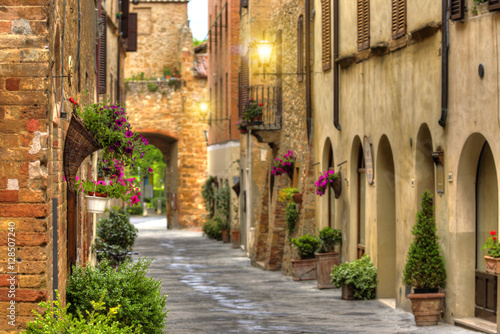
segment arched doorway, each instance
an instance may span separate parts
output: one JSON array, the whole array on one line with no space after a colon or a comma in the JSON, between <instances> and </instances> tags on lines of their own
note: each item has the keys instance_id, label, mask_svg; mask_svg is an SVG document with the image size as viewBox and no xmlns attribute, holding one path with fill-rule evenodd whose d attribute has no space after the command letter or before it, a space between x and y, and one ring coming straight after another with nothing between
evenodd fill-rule
<instances>
[{"instance_id":1,"label":"arched doorway","mask_svg":"<svg viewBox=\"0 0 500 334\"><path fill-rule=\"evenodd\" d=\"M455 313L458 317L479 317L496 323L497 287L497 276L485 273L483 258L484 253L481 247L492 229L498 232L498 179L492 150L483 135L474 132L466 141L461 152L458 168L456 198L456 242L457 246L452 254L455 260L451 265L450 269L456 271L454 275L450 275L454 280L453 285L461 292L456 294Z\"/></svg>"},{"instance_id":2,"label":"arched doorway","mask_svg":"<svg viewBox=\"0 0 500 334\"><path fill-rule=\"evenodd\" d=\"M355 226L353 226L355 238L356 252L356 258L360 259L364 253L365 255L366 241L366 230L365 207L366 187L365 164L362 144L360 138L356 137L353 142L351 154L351 177L353 181L352 186L354 190L352 201L355 210L351 212L355 218Z\"/></svg>"},{"instance_id":3,"label":"arched doorway","mask_svg":"<svg viewBox=\"0 0 500 334\"><path fill-rule=\"evenodd\" d=\"M416 172L417 206L419 206L421 196L425 190L429 190L431 194L435 195L435 188L434 163L432 158L433 146L431 134L427 124L422 124L417 135L416 156Z\"/></svg>"},{"instance_id":4,"label":"arched doorway","mask_svg":"<svg viewBox=\"0 0 500 334\"><path fill-rule=\"evenodd\" d=\"M331 228L335 226L335 197L334 192L332 187L328 187L327 194L323 198L323 203L327 208L325 220L329 223L327 226ZM325 170L334 169L334 163L333 150L331 142L329 138L327 138L324 146L323 153L323 157L322 161L323 171Z\"/></svg>"},{"instance_id":5,"label":"arched doorway","mask_svg":"<svg viewBox=\"0 0 500 334\"><path fill-rule=\"evenodd\" d=\"M377 159L375 172L376 176L377 202L377 259L378 277L379 283L377 287L377 298L395 298L397 286L396 277L396 225L395 202L395 172L393 154L388 138L384 135L380 140L377 152Z\"/></svg>"}]
</instances>

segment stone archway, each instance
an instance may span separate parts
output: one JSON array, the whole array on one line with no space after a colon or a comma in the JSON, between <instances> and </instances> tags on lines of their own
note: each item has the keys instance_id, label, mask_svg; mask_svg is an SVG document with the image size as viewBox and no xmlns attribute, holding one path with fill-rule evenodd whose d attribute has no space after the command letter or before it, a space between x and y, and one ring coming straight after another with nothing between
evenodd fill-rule
<instances>
[{"instance_id":1,"label":"stone archway","mask_svg":"<svg viewBox=\"0 0 500 334\"><path fill-rule=\"evenodd\" d=\"M335 200L334 193L332 187L328 187L327 193L320 199L323 209L321 210L322 214L321 221L325 223L320 224L320 228L327 226L332 228L336 228L335 217ZM322 159L322 167L321 171L325 171L330 168L334 168L334 157L332 144L330 138L327 138L324 145Z\"/></svg>"},{"instance_id":2,"label":"stone archway","mask_svg":"<svg viewBox=\"0 0 500 334\"><path fill-rule=\"evenodd\" d=\"M435 188L434 163L432 158L433 146L432 137L429 128L426 124L422 124L417 135L416 152L416 172L417 204L419 209L420 197L425 190L429 190L431 194L435 195Z\"/></svg>"},{"instance_id":3,"label":"stone archway","mask_svg":"<svg viewBox=\"0 0 500 334\"><path fill-rule=\"evenodd\" d=\"M377 152L376 173L377 205L377 259L378 277L379 283L377 287L377 298L395 298L397 289L396 274L396 217L395 202L396 198L395 193L395 171L393 153L387 136L383 135L379 143Z\"/></svg>"}]
</instances>

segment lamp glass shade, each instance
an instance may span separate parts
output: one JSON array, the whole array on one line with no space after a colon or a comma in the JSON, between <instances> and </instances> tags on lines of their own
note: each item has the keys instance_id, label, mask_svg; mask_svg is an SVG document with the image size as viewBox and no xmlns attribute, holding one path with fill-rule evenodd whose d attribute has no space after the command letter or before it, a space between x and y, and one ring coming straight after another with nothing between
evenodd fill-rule
<instances>
[{"instance_id":1,"label":"lamp glass shade","mask_svg":"<svg viewBox=\"0 0 500 334\"><path fill-rule=\"evenodd\" d=\"M273 48L273 43L269 41L264 40L257 43L257 50L260 62L264 65L268 65L270 64Z\"/></svg>"}]
</instances>

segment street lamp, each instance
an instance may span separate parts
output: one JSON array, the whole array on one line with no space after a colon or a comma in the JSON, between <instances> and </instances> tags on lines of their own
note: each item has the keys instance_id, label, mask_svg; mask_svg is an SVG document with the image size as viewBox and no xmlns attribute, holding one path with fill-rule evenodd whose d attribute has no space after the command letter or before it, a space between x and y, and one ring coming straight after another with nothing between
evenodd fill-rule
<instances>
[{"instance_id":1,"label":"street lamp","mask_svg":"<svg viewBox=\"0 0 500 334\"><path fill-rule=\"evenodd\" d=\"M260 63L263 67L264 72L263 74L265 79L266 70L266 66L270 65L272 55L274 47L274 43L271 42L266 40L261 40L261 41L257 43L257 51Z\"/></svg>"}]
</instances>

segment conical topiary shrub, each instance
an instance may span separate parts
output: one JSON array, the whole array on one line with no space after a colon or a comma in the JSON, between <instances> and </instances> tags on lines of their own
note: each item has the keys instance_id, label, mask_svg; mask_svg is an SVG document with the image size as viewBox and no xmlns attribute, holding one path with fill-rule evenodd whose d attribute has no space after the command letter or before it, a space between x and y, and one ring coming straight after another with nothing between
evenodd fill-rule
<instances>
[{"instance_id":1,"label":"conical topiary shrub","mask_svg":"<svg viewBox=\"0 0 500 334\"><path fill-rule=\"evenodd\" d=\"M417 214L417 222L414 226L412 232L414 239L409 249L406 263L403 274L403 284L412 286L418 289L427 288L427 289L444 288L446 283L446 271L444 261L439 249L437 231L433 211L432 200L430 192L426 190L422 196L421 205L421 209Z\"/></svg>"}]
</instances>

